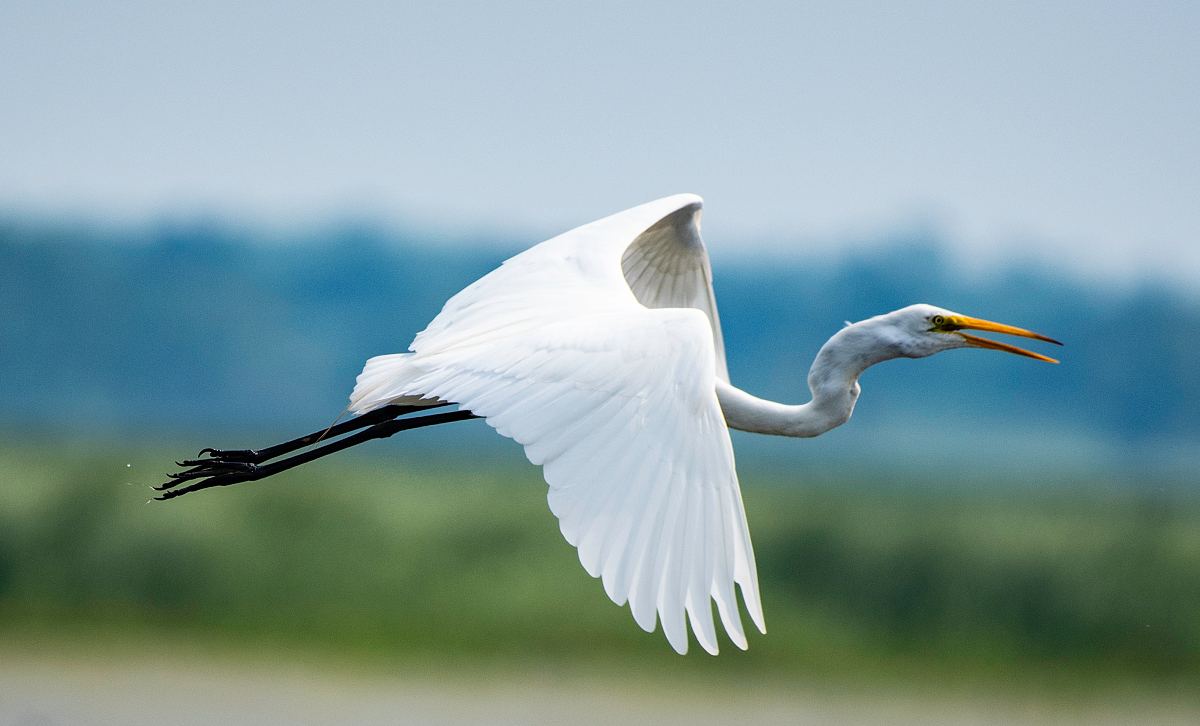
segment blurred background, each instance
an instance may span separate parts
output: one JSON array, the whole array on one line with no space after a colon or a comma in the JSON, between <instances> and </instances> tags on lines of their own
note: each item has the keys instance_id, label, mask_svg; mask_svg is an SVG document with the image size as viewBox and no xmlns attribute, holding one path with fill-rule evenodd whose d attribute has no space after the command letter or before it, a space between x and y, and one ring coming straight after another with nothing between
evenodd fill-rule
<instances>
[{"instance_id":1,"label":"blurred background","mask_svg":"<svg viewBox=\"0 0 1200 726\"><path fill-rule=\"evenodd\" d=\"M1200 713L1200 373L1200 95L1200 11L1191 3L604 3L37 3L0 5L0 723L515 722L978 722L1196 722ZM919 301L1038 330L1066 341L1060 366L973 351L871 369L854 420L814 441L734 436L770 630L742 653L723 639L721 656L674 656L660 634L645 635L582 569L546 507L540 472L480 421L407 433L263 482L147 506L148 487L201 447L261 446L313 430L336 419L366 357L402 350L449 296L517 251L563 230L644 201L686 190L706 196L705 226L734 383L761 396L801 403L811 356L843 324Z\"/></svg>"}]
</instances>

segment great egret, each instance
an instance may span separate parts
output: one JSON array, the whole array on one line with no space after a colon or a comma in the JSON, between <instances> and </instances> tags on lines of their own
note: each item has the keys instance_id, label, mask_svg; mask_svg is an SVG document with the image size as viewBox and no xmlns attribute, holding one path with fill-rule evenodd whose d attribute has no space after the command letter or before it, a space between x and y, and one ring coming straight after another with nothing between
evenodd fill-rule
<instances>
[{"instance_id":1,"label":"great egret","mask_svg":"<svg viewBox=\"0 0 1200 726\"><path fill-rule=\"evenodd\" d=\"M920 303L840 328L820 349L807 377L813 400L797 406L760 399L729 384L708 256L700 236L701 198L685 194L657 200L587 224L528 249L452 297L406 352L368 360L349 399L354 420L263 450L205 450L159 488L162 500L206 488L260 479L370 439L386 437L406 429L478 417L523 446L530 462L543 466L550 508L588 573L601 579L607 595L620 606L627 602L638 625L652 633L657 618L672 647L681 654L688 650L686 617L699 644L712 655L719 651L710 600L714 600L726 634L741 649L748 647L733 587L737 584L752 622L765 634L753 552L736 474L728 429L810 438L848 421L860 392L858 377L867 367L896 357L919 358L955 348L973 347L1005 351L1048 362L1055 359L963 331L980 330L1058 342L1033 332ZM276 457L358 429L364 430L280 461ZM459 411L403 418L407 414L454 403Z\"/></svg>"}]
</instances>

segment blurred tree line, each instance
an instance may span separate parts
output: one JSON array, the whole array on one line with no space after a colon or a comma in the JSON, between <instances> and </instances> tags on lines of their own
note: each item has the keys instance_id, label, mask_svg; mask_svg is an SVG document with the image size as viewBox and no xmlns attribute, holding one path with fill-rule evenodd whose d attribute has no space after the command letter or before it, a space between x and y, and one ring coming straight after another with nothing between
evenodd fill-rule
<instances>
[{"instance_id":1,"label":"blurred tree line","mask_svg":"<svg viewBox=\"0 0 1200 726\"><path fill-rule=\"evenodd\" d=\"M337 415L365 357L402 350L447 298L525 245L508 241L451 239L430 233L343 223L289 234L209 222L112 227L37 220L0 219L0 397L0 420L49 429L196 432L284 424L304 428ZM1005 268L987 276L956 272L938 240L907 234L871 254L821 260L799 256L783 263L716 254L715 279L732 374L742 387L778 400L804 400L806 371L818 347L846 320L859 319L921 301L1043 331L1066 340L1062 367L1038 365L1000 355L965 352L910 364L898 361L867 372L861 406L875 413L854 422L883 450L896 437L897 417L935 432L960 424L984 440L1019 426L1034 428L1041 439L1061 434L1092 437L1116 451L1139 455L1138 466L1153 466L1163 442L1177 449L1200 436L1200 379L1195 366L1200 342L1200 298L1149 282L1121 290L1081 282L1053 269Z\"/></svg>"}]
</instances>

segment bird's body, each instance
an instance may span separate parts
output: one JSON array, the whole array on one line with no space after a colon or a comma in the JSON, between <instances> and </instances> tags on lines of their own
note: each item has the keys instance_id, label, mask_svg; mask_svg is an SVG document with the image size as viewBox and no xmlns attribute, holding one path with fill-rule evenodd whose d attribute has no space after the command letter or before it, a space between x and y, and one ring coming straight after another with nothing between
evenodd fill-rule
<instances>
[{"instance_id":1,"label":"bird's body","mask_svg":"<svg viewBox=\"0 0 1200 726\"><path fill-rule=\"evenodd\" d=\"M708 258L699 233L701 199L677 194L581 226L526 250L454 296L405 352L368 360L351 395L350 410L364 417L453 403L522 445L530 462L543 466L551 509L588 573L600 579L613 602L628 603L638 625L651 632L658 620L675 651L687 652L687 619L700 645L714 655L719 648L709 600L715 601L725 631L738 648L748 647L733 586L739 586L750 620L765 633L753 553L727 428L798 437L812 437L848 421L859 394L858 376L869 366L894 357L921 357L956 347L991 347L1047 360L1044 356L959 332L970 327L1050 340L1027 331L971 318L928 305L916 305L841 328L820 350L807 376L813 400L794 406L760 399L730 384ZM227 467L272 457L218 456L193 462L184 479L211 477L215 486L262 476L230 477ZM204 482L168 494L204 488Z\"/></svg>"}]
</instances>

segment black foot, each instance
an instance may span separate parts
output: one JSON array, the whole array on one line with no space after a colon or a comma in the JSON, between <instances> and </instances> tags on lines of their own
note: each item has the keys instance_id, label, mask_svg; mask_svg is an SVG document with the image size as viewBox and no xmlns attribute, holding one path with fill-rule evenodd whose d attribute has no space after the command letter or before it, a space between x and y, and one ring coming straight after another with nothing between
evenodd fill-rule
<instances>
[{"instance_id":1,"label":"black foot","mask_svg":"<svg viewBox=\"0 0 1200 726\"><path fill-rule=\"evenodd\" d=\"M184 470L167 475L168 480L152 488L161 494L155 499L165 500L203 489L259 480L373 439L384 438L405 430L475 418L474 414L467 410L400 418L408 414L450 404L423 407L388 406L302 437L266 448L237 450L202 449L195 458L175 462ZM309 450L283 458L278 458L305 448Z\"/></svg>"},{"instance_id":2,"label":"black foot","mask_svg":"<svg viewBox=\"0 0 1200 726\"><path fill-rule=\"evenodd\" d=\"M196 491L213 487L226 486L256 480L262 478L262 473L253 465L247 465L254 468L244 471L237 471L226 473L213 473L201 474L194 478L199 479L185 486L178 486L188 480L182 479L175 479L153 487L154 491L163 492L153 499L163 501Z\"/></svg>"},{"instance_id":3,"label":"black foot","mask_svg":"<svg viewBox=\"0 0 1200 726\"><path fill-rule=\"evenodd\" d=\"M220 450L205 448L198 454L201 458L176 461L177 466L188 467L183 471L167 474L168 480L151 488L164 494L155 498L161 500L168 499L199 489L244 482L258 478L259 467L255 460L261 460L261 454L256 450ZM179 487L187 482L196 482L187 486Z\"/></svg>"}]
</instances>

